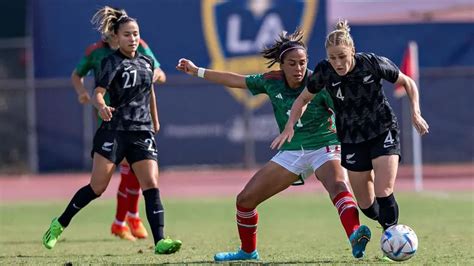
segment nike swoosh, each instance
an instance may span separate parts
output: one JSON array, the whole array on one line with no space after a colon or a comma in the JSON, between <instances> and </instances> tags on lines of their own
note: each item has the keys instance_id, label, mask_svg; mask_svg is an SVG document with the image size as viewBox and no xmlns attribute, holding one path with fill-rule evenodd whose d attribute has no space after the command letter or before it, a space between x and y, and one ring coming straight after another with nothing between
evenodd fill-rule
<instances>
[{"instance_id":1,"label":"nike swoosh","mask_svg":"<svg viewBox=\"0 0 474 266\"><path fill-rule=\"evenodd\" d=\"M385 226L389 226L388 227L393 225L396 223L394 222L392 223L388 224L390 223L385 223Z\"/></svg>"},{"instance_id":2,"label":"nike swoosh","mask_svg":"<svg viewBox=\"0 0 474 266\"><path fill-rule=\"evenodd\" d=\"M159 210L157 211L153 211L153 214L163 213L165 211L163 210Z\"/></svg>"},{"instance_id":3,"label":"nike swoosh","mask_svg":"<svg viewBox=\"0 0 474 266\"><path fill-rule=\"evenodd\" d=\"M391 145L384 144L384 148L392 147L395 145L393 144L389 144Z\"/></svg>"},{"instance_id":4,"label":"nike swoosh","mask_svg":"<svg viewBox=\"0 0 474 266\"><path fill-rule=\"evenodd\" d=\"M337 83L332 83L332 85L333 87L338 85L342 82L335 82Z\"/></svg>"},{"instance_id":5,"label":"nike swoosh","mask_svg":"<svg viewBox=\"0 0 474 266\"><path fill-rule=\"evenodd\" d=\"M73 207L79 210L80 209L82 209L76 205L74 204L76 203L73 203Z\"/></svg>"},{"instance_id":6,"label":"nike swoosh","mask_svg":"<svg viewBox=\"0 0 474 266\"><path fill-rule=\"evenodd\" d=\"M128 70L133 66L127 66L129 67L125 67L124 70Z\"/></svg>"}]
</instances>

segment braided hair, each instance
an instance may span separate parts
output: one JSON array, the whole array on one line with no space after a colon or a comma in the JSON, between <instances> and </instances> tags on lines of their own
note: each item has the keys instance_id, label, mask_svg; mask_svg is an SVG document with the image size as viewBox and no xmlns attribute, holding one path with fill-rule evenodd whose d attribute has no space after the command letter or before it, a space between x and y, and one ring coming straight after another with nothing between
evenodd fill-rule
<instances>
[{"instance_id":1,"label":"braided hair","mask_svg":"<svg viewBox=\"0 0 474 266\"><path fill-rule=\"evenodd\" d=\"M335 26L335 30L329 33L326 39L325 46L327 48L330 46L335 46L342 45L354 48L354 42L352 37L350 34L350 28L348 24L348 21L346 20L339 19Z\"/></svg>"}]
</instances>

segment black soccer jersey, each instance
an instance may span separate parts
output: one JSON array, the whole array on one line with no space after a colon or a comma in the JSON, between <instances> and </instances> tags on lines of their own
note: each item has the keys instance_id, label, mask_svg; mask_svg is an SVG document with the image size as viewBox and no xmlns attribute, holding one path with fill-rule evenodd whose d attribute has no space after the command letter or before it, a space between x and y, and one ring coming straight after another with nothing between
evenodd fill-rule
<instances>
[{"instance_id":1,"label":"black soccer jersey","mask_svg":"<svg viewBox=\"0 0 474 266\"><path fill-rule=\"evenodd\" d=\"M308 84L308 91L312 93L317 93L325 87L333 99L336 113L336 122L337 134L340 141L344 143L360 143L374 138L390 129L398 130L398 124L397 119L386 97L382 88L382 78L394 84L398 78L399 72L398 67L388 59L371 53L357 53L355 56L355 68L345 76L339 76L327 60L322 60L316 67L313 75Z\"/></svg>"},{"instance_id":2,"label":"black soccer jersey","mask_svg":"<svg viewBox=\"0 0 474 266\"><path fill-rule=\"evenodd\" d=\"M101 128L111 130L134 131L148 131L152 130L152 122L150 110L150 96L152 85L154 64L152 59L144 55L137 52L134 58L129 58L124 55L118 50L102 60L102 70L97 85L106 89L110 96L110 106L116 108L110 121L102 123Z\"/></svg>"}]
</instances>

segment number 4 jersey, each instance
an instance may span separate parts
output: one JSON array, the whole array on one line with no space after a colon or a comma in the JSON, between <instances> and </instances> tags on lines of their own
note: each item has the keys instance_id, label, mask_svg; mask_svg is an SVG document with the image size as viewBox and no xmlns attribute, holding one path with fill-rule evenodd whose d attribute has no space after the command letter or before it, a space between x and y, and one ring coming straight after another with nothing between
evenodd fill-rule
<instances>
[{"instance_id":1,"label":"number 4 jersey","mask_svg":"<svg viewBox=\"0 0 474 266\"><path fill-rule=\"evenodd\" d=\"M286 142L280 150L299 150L303 149L307 150L315 150L325 146L338 144L334 122L333 102L327 92L318 93L308 105L303 115L294 128L294 137L290 143ZM284 73L281 71L272 71L267 73L247 76L246 81L247 86L253 95L264 93L268 95L272 105L274 113L280 132L282 132L289 117L291 108L296 99L304 89L309 75L312 71L307 71L303 84L299 88L293 89L288 86L284 77Z\"/></svg>"},{"instance_id":2,"label":"number 4 jersey","mask_svg":"<svg viewBox=\"0 0 474 266\"><path fill-rule=\"evenodd\" d=\"M106 89L109 94L110 100L109 106L115 108L111 121L101 123L101 128L111 130L136 131L148 131L152 130L152 123L150 111L150 95L152 86L154 63L152 59L142 54L137 52L134 58L129 58L124 55L118 50L105 58L102 62L102 70L97 85Z\"/></svg>"}]
</instances>

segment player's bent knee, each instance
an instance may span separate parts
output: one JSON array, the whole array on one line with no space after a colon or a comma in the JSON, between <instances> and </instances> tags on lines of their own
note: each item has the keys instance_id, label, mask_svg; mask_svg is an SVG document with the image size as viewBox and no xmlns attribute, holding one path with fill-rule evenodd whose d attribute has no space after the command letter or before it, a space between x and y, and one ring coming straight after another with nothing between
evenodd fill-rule
<instances>
[{"instance_id":1,"label":"player's bent knee","mask_svg":"<svg viewBox=\"0 0 474 266\"><path fill-rule=\"evenodd\" d=\"M144 190L150 189L153 188L158 188L158 184L157 180L156 180L152 178L148 178L144 180L141 180L140 185L141 189Z\"/></svg>"},{"instance_id":2,"label":"player's bent knee","mask_svg":"<svg viewBox=\"0 0 474 266\"><path fill-rule=\"evenodd\" d=\"M101 186L90 184L91 187L95 195L96 193L97 197L99 197L105 192L106 188L106 186Z\"/></svg>"},{"instance_id":3,"label":"player's bent knee","mask_svg":"<svg viewBox=\"0 0 474 266\"><path fill-rule=\"evenodd\" d=\"M236 204L241 207L251 209L256 208L256 204L254 199L247 193L243 191L237 195Z\"/></svg>"}]
</instances>

